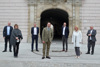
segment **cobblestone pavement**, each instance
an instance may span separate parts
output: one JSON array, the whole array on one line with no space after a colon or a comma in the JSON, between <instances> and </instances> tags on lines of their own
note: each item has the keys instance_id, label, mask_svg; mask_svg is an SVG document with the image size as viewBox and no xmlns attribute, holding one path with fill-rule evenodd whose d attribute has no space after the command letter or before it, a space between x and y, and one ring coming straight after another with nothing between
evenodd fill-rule
<instances>
[{"instance_id":1,"label":"cobblestone pavement","mask_svg":"<svg viewBox=\"0 0 100 67\"><path fill-rule=\"evenodd\" d=\"M100 45L96 45L95 50L95 51L94 55L89 54L89 55L84 54L87 52L87 46L86 44L82 44L81 49L82 54L81 55L79 59L75 58L75 52L74 48L72 44L68 44L69 46L68 52L64 52L60 51L62 50L62 43L59 41L54 41L51 45L50 51L50 55L51 59L41 59L42 57L42 43L39 43L39 52L36 52L34 49L34 52L31 52L31 43L21 43L19 47L19 54L18 58L14 58L13 56L13 52L10 52L8 51L4 53L2 52L4 48L4 43L0 43L0 67L100 67Z\"/></svg>"}]
</instances>

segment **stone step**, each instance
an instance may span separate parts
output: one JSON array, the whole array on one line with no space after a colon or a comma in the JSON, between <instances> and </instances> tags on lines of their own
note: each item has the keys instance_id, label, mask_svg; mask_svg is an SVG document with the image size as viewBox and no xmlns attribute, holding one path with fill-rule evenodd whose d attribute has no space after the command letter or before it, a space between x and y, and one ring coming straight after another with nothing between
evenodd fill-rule
<instances>
[{"instance_id":1,"label":"stone step","mask_svg":"<svg viewBox=\"0 0 100 67\"><path fill-rule=\"evenodd\" d=\"M0 60L0 67L99 67L100 65L99 63L77 63L63 62L64 61L60 62L51 62L47 60L49 59L42 61L43 60L39 61L25 61L27 60L21 61L11 61L3 60L5 61ZM68 61L70 60L65 60ZM76 62L75 60L74 62ZM72 60L72 62L73 62L73 61Z\"/></svg>"}]
</instances>

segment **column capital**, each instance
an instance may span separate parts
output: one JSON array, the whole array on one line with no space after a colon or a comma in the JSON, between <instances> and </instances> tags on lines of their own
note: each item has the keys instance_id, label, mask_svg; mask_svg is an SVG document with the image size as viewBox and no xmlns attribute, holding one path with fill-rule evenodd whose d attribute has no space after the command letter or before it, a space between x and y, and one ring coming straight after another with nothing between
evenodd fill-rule
<instances>
[{"instance_id":1,"label":"column capital","mask_svg":"<svg viewBox=\"0 0 100 67\"><path fill-rule=\"evenodd\" d=\"M37 6L37 4L28 4L28 6Z\"/></svg>"},{"instance_id":2,"label":"column capital","mask_svg":"<svg viewBox=\"0 0 100 67\"><path fill-rule=\"evenodd\" d=\"M76 7L78 7L82 6L82 0L72 0L72 5Z\"/></svg>"}]
</instances>

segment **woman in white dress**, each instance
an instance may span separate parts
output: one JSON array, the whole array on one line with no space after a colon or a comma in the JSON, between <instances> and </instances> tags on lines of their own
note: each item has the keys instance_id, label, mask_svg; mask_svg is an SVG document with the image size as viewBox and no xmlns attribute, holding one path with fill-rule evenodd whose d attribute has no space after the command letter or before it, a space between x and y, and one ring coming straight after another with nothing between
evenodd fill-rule
<instances>
[{"instance_id":1,"label":"woman in white dress","mask_svg":"<svg viewBox=\"0 0 100 67\"><path fill-rule=\"evenodd\" d=\"M74 29L76 30L73 31L72 40L73 45L74 44L76 56L78 59L80 56L80 52L81 54L80 49L80 48L82 40L82 34L80 30L79 30L77 26L76 25Z\"/></svg>"}]
</instances>

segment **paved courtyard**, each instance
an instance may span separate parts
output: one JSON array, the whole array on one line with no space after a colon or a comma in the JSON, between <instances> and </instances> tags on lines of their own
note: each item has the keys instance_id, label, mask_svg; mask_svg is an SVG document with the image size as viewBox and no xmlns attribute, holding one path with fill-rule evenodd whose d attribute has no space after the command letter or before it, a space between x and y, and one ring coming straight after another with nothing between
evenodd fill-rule
<instances>
[{"instance_id":1,"label":"paved courtyard","mask_svg":"<svg viewBox=\"0 0 100 67\"><path fill-rule=\"evenodd\" d=\"M81 49L82 54L79 59L75 58L75 53L74 48L72 44L67 44L69 45L69 49L68 52L61 52L62 48L62 43L59 41L53 41L52 45L51 43L50 55L51 59L41 59L42 57L42 43L39 43L39 52L36 52L34 49L34 52L31 52L31 43L21 43L19 49L19 56L18 58L14 58L13 56L13 52L10 52L8 51L4 53L2 52L4 47L4 43L0 43L0 67L100 67L100 45L96 45L95 50L95 51L94 55L89 54L89 55L84 54L87 52L87 46L86 44L82 44Z\"/></svg>"}]
</instances>

